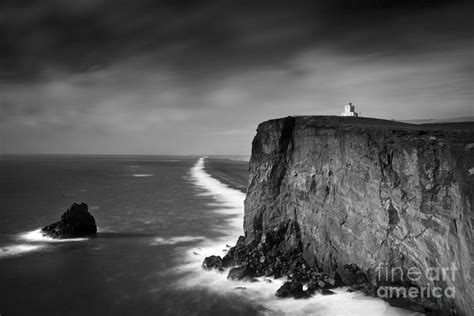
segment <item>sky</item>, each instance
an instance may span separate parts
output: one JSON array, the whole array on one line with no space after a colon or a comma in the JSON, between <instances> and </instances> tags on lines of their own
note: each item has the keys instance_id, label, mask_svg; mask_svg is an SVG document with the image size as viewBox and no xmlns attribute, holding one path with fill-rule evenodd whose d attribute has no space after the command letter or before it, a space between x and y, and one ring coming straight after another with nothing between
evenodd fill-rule
<instances>
[{"instance_id":1,"label":"sky","mask_svg":"<svg viewBox=\"0 0 474 316\"><path fill-rule=\"evenodd\" d=\"M473 6L469 1L387 0L254 1L168 0L44 0L40 1L2 0L0 4L0 153L87 154L163 154L178 155L249 154L257 125L265 120L292 115L340 115L345 104L352 102L363 116L397 120L454 118L473 115L474 37Z\"/></svg>"}]
</instances>

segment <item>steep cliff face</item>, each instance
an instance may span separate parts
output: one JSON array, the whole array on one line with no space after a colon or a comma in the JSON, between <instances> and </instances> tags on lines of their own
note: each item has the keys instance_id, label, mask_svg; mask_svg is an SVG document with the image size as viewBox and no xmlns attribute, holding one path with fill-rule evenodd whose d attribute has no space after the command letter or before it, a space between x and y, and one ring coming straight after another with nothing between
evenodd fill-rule
<instances>
[{"instance_id":1,"label":"steep cliff face","mask_svg":"<svg viewBox=\"0 0 474 316\"><path fill-rule=\"evenodd\" d=\"M429 298L445 310L453 309L462 314L471 315L474 294L472 282L473 238L472 209L474 194L474 123L431 125L416 125L365 118L315 117L289 117L260 123L253 143L250 164L250 180L245 205L244 229L247 244L258 243L270 232L277 230L284 223L290 223L299 228L287 231L288 246L299 248L308 263L316 265L328 273L340 272L344 264L356 264L374 285L409 283L424 287L455 287L455 297L443 295L439 298ZM422 273L417 280L408 282L407 273L412 266ZM436 277L434 268L445 268L445 277ZM448 270L454 265L456 270Z\"/></svg>"}]
</instances>

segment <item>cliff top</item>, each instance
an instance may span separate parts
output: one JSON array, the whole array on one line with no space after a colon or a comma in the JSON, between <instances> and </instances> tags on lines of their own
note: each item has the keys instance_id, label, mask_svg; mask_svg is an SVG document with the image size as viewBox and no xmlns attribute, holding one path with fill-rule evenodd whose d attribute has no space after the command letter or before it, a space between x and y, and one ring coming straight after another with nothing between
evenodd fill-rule
<instances>
[{"instance_id":1,"label":"cliff top","mask_svg":"<svg viewBox=\"0 0 474 316\"><path fill-rule=\"evenodd\" d=\"M331 116L290 116L290 117L274 119L263 122L259 125L266 125L290 118L294 118L299 125L306 125L314 127L365 127L383 129L414 131L474 131L474 122L435 123L417 124L406 123L392 120L364 117L353 117Z\"/></svg>"}]
</instances>

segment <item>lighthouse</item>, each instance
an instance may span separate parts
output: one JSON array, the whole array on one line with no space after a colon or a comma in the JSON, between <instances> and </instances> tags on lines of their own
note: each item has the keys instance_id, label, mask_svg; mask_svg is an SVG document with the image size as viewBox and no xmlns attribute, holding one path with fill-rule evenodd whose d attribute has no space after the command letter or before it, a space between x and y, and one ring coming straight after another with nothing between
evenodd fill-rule
<instances>
[{"instance_id":1,"label":"lighthouse","mask_svg":"<svg viewBox=\"0 0 474 316\"><path fill-rule=\"evenodd\" d=\"M358 117L358 114L359 113L355 112L355 107L352 103L348 103L350 104L345 105L345 112L342 113L341 116L347 116Z\"/></svg>"}]
</instances>

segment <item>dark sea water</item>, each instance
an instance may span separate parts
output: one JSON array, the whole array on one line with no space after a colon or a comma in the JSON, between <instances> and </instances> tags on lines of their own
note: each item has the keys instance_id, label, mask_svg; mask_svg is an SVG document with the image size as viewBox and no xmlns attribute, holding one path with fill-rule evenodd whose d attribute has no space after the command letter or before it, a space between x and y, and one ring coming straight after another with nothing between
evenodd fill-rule
<instances>
[{"instance_id":1,"label":"dark sea water","mask_svg":"<svg viewBox=\"0 0 474 316\"><path fill-rule=\"evenodd\" d=\"M203 170L203 160L197 157L132 157L104 156L100 157L7 156L0 159L0 315L246 315L287 313L291 314L344 315L350 307L354 316L358 311L365 315L409 315L403 311L389 307L382 301L363 297L357 294L341 293L337 296L312 298L303 302L292 300L276 300L273 294L283 281L248 283L226 281L226 273L204 272L199 266L205 256L213 254L224 255L228 245L233 245L242 230L243 202L244 194L225 186ZM96 219L99 232L96 238L57 242L42 236L37 229L57 220L73 202L85 202ZM246 289L234 289L242 285Z\"/></svg>"}]
</instances>

